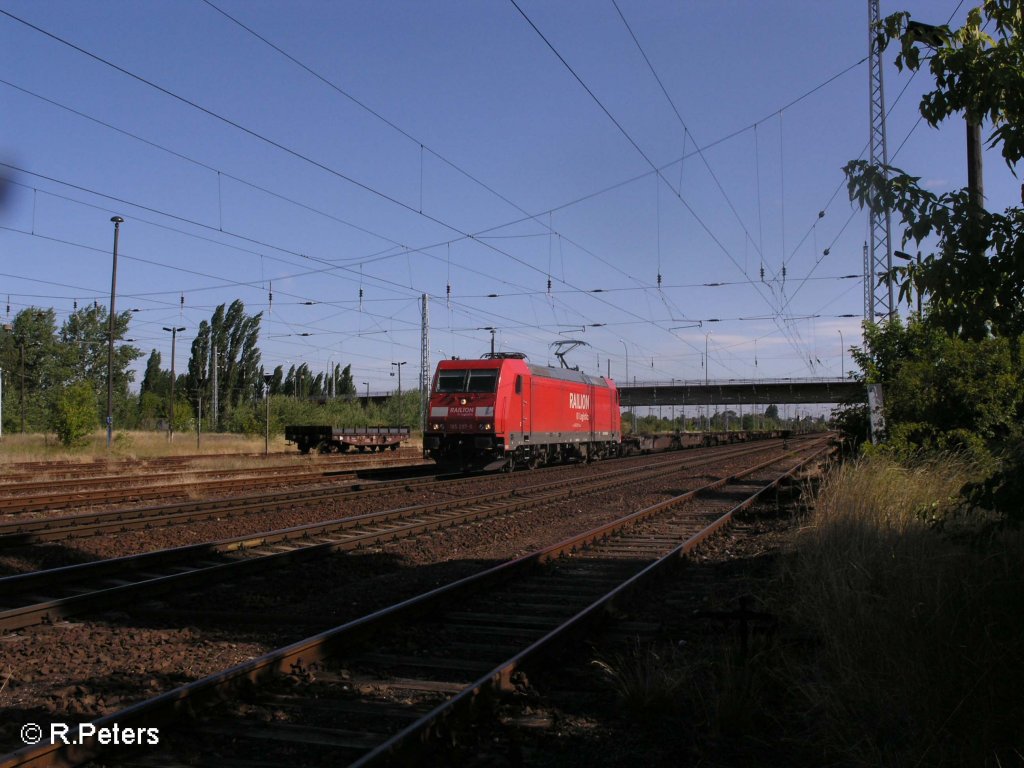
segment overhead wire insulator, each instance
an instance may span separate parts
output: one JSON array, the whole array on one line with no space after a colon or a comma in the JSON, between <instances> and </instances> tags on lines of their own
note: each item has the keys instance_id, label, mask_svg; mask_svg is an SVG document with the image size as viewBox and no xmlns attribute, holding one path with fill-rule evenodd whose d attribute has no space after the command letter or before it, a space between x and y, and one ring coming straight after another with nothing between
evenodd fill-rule
<instances>
[{"instance_id":1,"label":"overhead wire insulator","mask_svg":"<svg viewBox=\"0 0 1024 768\"><path fill-rule=\"evenodd\" d=\"M552 289L552 281L550 277L548 277L547 280L547 293L549 297L550 297Z\"/></svg>"},{"instance_id":2,"label":"overhead wire insulator","mask_svg":"<svg viewBox=\"0 0 1024 768\"><path fill-rule=\"evenodd\" d=\"M786 268L785 264L783 264L781 272L783 284L785 282L786 276Z\"/></svg>"},{"instance_id":3,"label":"overhead wire insulator","mask_svg":"<svg viewBox=\"0 0 1024 768\"><path fill-rule=\"evenodd\" d=\"M657 285L659 290L660 290L662 283L662 276L660 272L657 275Z\"/></svg>"},{"instance_id":4,"label":"overhead wire insulator","mask_svg":"<svg viewBox=\"0 0 1024 768\"><path fill-rule=\"evenodd\" d=\"M363 307L364 290L361 286L359 289L359 310L362 311Z\"/></svg>"},{"instance_id":5,"label":"overhead wire insulator","mask_svg":"<svg viewBox=\"0 0 1024 768\"><path fill-rule=\"evenodd\" d=\"M272 281L268 285L268 311L272 310L273 298L272 285Z\"/></svg>"},{"instance_id":6,"label":"overhead wire insulator","mask_svg":"<svg viewBox=\"0 0 1024 768\"><path fill-rule=\"evenodd\" d=\"M765 273L763 262L760 267L760 279L763 283L764 281L764 271Z\"/></svg>"}]
</instances>

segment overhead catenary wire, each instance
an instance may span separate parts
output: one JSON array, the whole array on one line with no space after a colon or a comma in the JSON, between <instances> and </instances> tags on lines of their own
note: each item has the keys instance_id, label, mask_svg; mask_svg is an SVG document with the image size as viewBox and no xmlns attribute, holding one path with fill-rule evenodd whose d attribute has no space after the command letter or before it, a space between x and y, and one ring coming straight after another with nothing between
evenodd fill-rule
<instances>
[{"instance_id":1,"label":"overhead catenary wire","mask_svg":"<svg viewBox=\"0 0 1024 768\"><path fill-rule=\"evenodd\" d=\"M583 293L584 289L578 289L574 291L571 290L567 291L555 291L554 295L562 294L563 295L574 292L579 293ZM218 214L218 220L217 224L218 228L223 228L223 216ZM685 153L686 135L684 131L684 155ZM660 196L660 183L658 186L658 193ZM661 264L659 263L659 275L661 271ZM218 180L220 180L220 173L218 170ZM682 168L682 161L680 164L680 171ZM217 202L221 202L220 197L219 197ZM660 252L659 254L659 261L660 263ZM660 232L660 224L659 226L659 234ZM550 273L550 268L547 272ZM447 241L451 243L451 240ZM305 254L299 254L303 256ZM550 277L546 278L550 280ZM561 246L561 239L560 244Z\"/></svg>"}]
</instances>

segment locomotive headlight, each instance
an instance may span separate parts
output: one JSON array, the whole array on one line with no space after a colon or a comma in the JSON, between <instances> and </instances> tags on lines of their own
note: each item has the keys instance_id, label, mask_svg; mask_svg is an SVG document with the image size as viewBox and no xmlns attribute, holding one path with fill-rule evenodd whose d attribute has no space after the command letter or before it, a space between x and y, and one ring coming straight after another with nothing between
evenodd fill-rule
<instances>
[{"instance_id":1,"label":"locomotive headlight","mask_svg":"<svg viewBox=\"0 0 1024 768\"><path fill-rule=\"evenodd\" d=\"M437 431L441 429L441 424L437 422L436 422L431 425L432 430Z\"/></svg>"},{"instance_id":2,"label":"locomotive headlight","mask_svg":"<svg viewBox=\"0 0 1024 768\"><path fill-rule=\"evenodd\" d=\"M493 424L489 423L484 423L480 424L480 429L484 431L489 431L493 429Z\"/></svg>"},{"instance_id":3,"label":"locomotive headlight","mask_svg":"<svg viewBox=\"0 0 1024 768\"><path fill-rule=\"evenodd\" d=\"M467 404L467 399L465 398L461 398L460 400L460 404L464 406Z\"/></svg>"}]
</instances>

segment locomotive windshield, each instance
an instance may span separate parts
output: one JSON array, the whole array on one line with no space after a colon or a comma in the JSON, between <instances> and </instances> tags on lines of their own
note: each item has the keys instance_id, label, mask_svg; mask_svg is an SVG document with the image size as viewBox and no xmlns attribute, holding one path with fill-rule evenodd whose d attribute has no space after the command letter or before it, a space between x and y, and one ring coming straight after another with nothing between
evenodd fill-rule
<instances>
[{"instance_id":1,"label":"locomotive windshield","mask_svg":"<svg viewBox=\"0 0 1024 768\"><path fill-rule=\"evenodd\" d=\"M436 393L496 393L499 370L495 369L473 370L449 370L439 371L437 382Z\"/></svg>"}]
</instances>

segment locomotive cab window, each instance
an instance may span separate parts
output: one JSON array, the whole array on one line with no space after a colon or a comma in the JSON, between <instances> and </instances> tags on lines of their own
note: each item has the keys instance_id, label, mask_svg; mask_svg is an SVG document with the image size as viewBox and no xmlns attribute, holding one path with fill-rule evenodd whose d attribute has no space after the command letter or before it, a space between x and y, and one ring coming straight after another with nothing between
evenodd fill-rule
<instances>
[{"instance_id":1,"label":"locomotive cab window","mask_svg":"<svg viewBox=\"0 0 1024 768\"><path fill-rule=\"evenodd\" d=\"M499 369L485 369L483 370L442 370L438 375L437 383L435 391L441 393L491 393L496 392Z\"/></svg>"},{"instance_id":2,"label":"locomotive cab window","mask_svg":"<svg viewBox=\"0 0 1024 768\"><path fill-rule=\"evenodd\" d=\"M467 392L476 393L492 393L497 391L497 385L499 369L491 369L489 370L470 370L468 379Z\"/></svg>"},{"instance_id":3,"label":"locomotive cab window","mask_svg":"<svg viewBox=\"0 0 1024 768\"><path fill-rule=\"evenodd\" d=\"M436 391L443 393L455 393L465 391L464 387L467 371L463 370L441 370L438 375Z\"/></svg>"}]
</instances>

